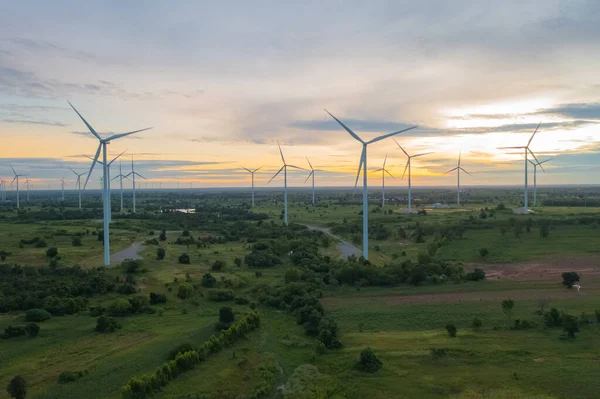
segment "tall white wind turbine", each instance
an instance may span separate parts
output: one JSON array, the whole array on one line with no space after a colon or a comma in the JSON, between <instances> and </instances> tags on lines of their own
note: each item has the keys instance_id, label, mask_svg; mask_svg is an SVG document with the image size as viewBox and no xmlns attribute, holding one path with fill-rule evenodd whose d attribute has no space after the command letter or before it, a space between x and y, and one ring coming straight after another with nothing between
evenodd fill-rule
<instances>
[{"instance_id":1,"label":"tall white wind turbine","mask_svg":"<svg viewBox=\"0 0 600 399\"><path fill-rule=\"evenodd\" d=\"M20 195L19 178L21 177L25 177L25 175L23 175L17 174L11 164L10 166L14 174L14 177L11 183L11 186L16 180L16 200L17 208L20 208Z\"/></svg>"},{"instance_id":2,"label":"tall white wind turbine","mask_svg":"<svg viewBox=\"0 0 600 399\"><path fill-rule=\"evenodd\" d=\"M26 200L29 204L30 200L29 191L30 187L29 180L26 176Z\"/></svg>"},{"instance_id":3,"label":"tall white wind turbine","mask_svg":"<svg viewBox=\"0 0 600 399\"><path fill-rule=\"evenodd\" d=\"M284 223L287 227L288 223L288 208L287 204L288 204L287 181L287 168L289 167L302 170L306 170L306 169L293 165L287 164L284 158L279 142L277 142L282 160L283 165L279 171L269 180L268 184L282 171L284 171Z\"/></svg>"},{"instance_id":4,"label":"tall white wind turbine","mask_svg":"<svg viewBox=\"0 0 600 399\"><path fill-rule=\"evenodd\" d=\"M120 211L123 212L124 205L123 196L123 179L127 177L122 174L122 163L120 160L119 169L119 175L115 176L112 180L119 179L120 185Z\"/></svg>"},{"instance_id":5,"label":"tall white wind turbine","mask_svg":"<svg viewBox=\"0 0 600 399\"><path fill-rule=\"evenodd\" d=\"M103 183L104 213L104 263L106 266L110 265L110 242L109 230L110 206L109 191L108 187L110 183L108 176L107 146L111 141L136 133L150 129L148 128L120 134L115 134L106 138L102 138L74 107L69 101L69 104L91 132L98 140L99 144L87 177L84 186L84 190L102 150L103 156Z\"/></svg>"},{"instance_id":6,"label":"tall white wind turbine","mask_svg":"<svg viewBox=\"0 0 600 399\"><path fill-rule=\"evenodd\" d=\"M385 203L385 177L386 173L391 177L394 179L396 178L385 168L387 159L387 155L386 153L384 160L382 168L374 170L373 171L373 172L377 172L381 171L382 173L382 207L384 207Z\"/></svg>"},{"instance_id":7,"label":"tall white wind turbine","mask_svg":"<svg viewBox=\"0 0 600 399\"><path fill-rule=\"evenodd\" d=\"M64 185L65 183L64 178L65 177L61 178L61 195L62 201L63 203L65 199L64 194Z\"/></svg>"},{"instance_id":8,"label":"tall white wind turbine","mask_svg":"<svg viewBox=\"0 0 600 399\"><path fill-rule=\"evenodd\" d=\"M108 186L108 193L107 197L109 201L109 208L108 206L109 214L109 222L112 222L112 200L111 185L111 181L110 172L112 164L122 155L128 150L125 150L110 161L108 162L107 169L107 178L109 179ZM99 164L104 165L104 163L100 161L97 161ZM93 158L89 157L87 157L91 159Z\"/></svg>"},{"instance_id":9,"label":"tall white wind turbine","mask_svg":"<svg viewBox=\"0 0 600 399\"><path fill-rule=\"evenodd\" d=\"M131 172L127 175L124 177L129 178L127 177L131 176L132 183L133 203L133 213L136 213L136 176L146 180L146 178L138 173L136 171L135 173L133 156L132 154Z\"/></svg>"},{"instance_id":10,"label":"tall white wind turbine","mask_svg":"<svg viewBox=\"0 0 600 399\"><path fill-rule=\"evenodd\" d=\"M543 164L551 160L551 158L543 161L537 162L537 163L531 160L527 160L533 165L534 169L534 184L533 203L535 207L537 204L537 169L538 165L545 173L545 171L542 165Z\"/></svg>"},{"instance_id":11,"label":"tall white wind turbine","mask_svg":"<svg viewBox=\"0 0 600 399\"><path fill-rule=\"evenodd\" d=\"M529 210L528 207L528 154L530 153L538 164L540 164L536 157L534 153L530 150L530 145L542 122L540 121L538 125L530 138L526 146L506 147L499 147L499 149L519 149L524 150L524 156L525 160L524 165L525 172L524 185L524 204L523 213L527 215Z\"/></svg>"},{"instance_id":12,"label":"tall white wind turbine","mask_svg":"<svg viewBox=\"0 0 600 399\"><path fill-rule=\"evenodd\" d=\"M6 200L5 195L5 181L4 179L0 179L0 200L4 201Z\"/></svg>"},{"instance_id":13,"label":"tall white wind turbine","mask_svg":"<svg viewBox=\"0 0 600 399\"><path fill-rule=\"evenodd\" d=\"M262 166L252 170L244 167L242 168L244 169L250 173L251 173L252 189L252 207L256 206L255 205L255 192L254 175L258 170L262 168ZM190 184L190 189L191 187L191 182Z\"/></svg>"},{"instance_id":14,"label":"tall white wind turbine","mask_svg":"<svg viewBox=\"0 0 600 399\"><path fill-rule=\"evenodd\" d=\"M355 187L356 187L362 168L363 176L363 257L368 260L368 194L367 171L367 149L368 145L384 139L407 131L415 128L418 126L413 126L399 131L379 136L369 141L364 141L355 133L334 116L326 110L325 111L334 119L355 139L363 145L357 176L356 177Z\"/></svg>"},{"instance_id":15,"label":"tall white wind turbine","mask_svg":"<svg viewBox=\"0 0 600 399\"><path fill-rule=\"evenodd\" d=\"M406 173L407 168L408 170L408 213L412 213L412 204L411 181L411 162L412 158L418 157L426 155L431 154L431 152L418 154L412 156L407 153L399 143L395 141L397 145L404 153L407 157L407 162L403 173L402 178L403 179Z\"/></svg>"},{"instance_id":16,"label":"tall white wind turbine","mask_svg":"<svg viewBox=\"0 0 600 399\"><path fill-rule=\"evenodd\" d=\"M457 204L460 205L460 172L462 171L466 173L471 176L471 174L464 169L461 165L461 152L459 152L459 154L458 163L456 167L445 172L445 173L449 173L455 171L456 169L457 173Z\"/></svg>"},{"instance_id":17,"label":"tall white wind turbine","mask_svg":"<svg viewBox=\"0 0 600 399\"><path fill-rule=\"evenodd\" d=\"M308 179L312 177L312 204L314 207L316 203L315 186L315 172L317 171L321 171L323 170L314 169L309 159L306 157L308 163L310 167L310 172L305 181L305 184Z\"/></svg>"},{"instance_id":18,"label":"tall white wind turbine","mask_svg":"<svg viewBox=\"0 0 600 399\"><path fill-rule=\"evenodd\" d=\"M76 182L76 186L78 191L78 195L79 209L83 208L82 207L82 203L81 186L81 177L85 175L86 175L87 172L82 173L78 173L71 168L69 168L77 177Z\"/></svg>"}]
</instances>

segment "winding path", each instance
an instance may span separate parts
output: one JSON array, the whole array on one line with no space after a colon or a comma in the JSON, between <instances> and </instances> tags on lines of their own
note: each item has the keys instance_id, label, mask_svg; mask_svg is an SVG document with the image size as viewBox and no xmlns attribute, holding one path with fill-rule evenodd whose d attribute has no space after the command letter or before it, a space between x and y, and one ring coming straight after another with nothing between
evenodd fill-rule
<instances>
[{"instance_id":1,"label":"winding path","mask_svg":"<svg viewBox=\"0 0 600 399\"><path fill-rule=\"evenodd\" d=\"M343 258L346 258L350 256L355 255L358 257L362 255L362 250L350 243L344 240L340 237L332 233L330 228L318 226L310 225L306 225L309 230L317 230L327 234L333 238L339 241L338 248Z\"/></svg>"},{"instance_id":2,"label":"winding path","mask_svg":"<svg viewBox=\"0 0 600 399\"><path fill-rule=\"evenodd\" d=\"M125 249L115 253L111 255L111 263L120 263L126 259L143 259L139 253L143 248L143 243L134 243L133 245Z\"/></svg>"}]
</instances>

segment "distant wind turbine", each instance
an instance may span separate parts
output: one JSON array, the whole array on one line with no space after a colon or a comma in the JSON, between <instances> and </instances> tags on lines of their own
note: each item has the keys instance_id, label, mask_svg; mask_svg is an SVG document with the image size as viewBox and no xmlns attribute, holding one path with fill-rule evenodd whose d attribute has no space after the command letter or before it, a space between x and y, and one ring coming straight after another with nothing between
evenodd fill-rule
<instances>
[{"instance_id":1,"label":"distant wind turbine","mask_svg":"<svg viewBox=\"0 0 600 399\"><path fill-rule=\"evenodd\" d=\"M309 159L306 157L308 163L310 167L310 172L305 181L305 184L308 179L312 177L312 204L314 207L316 203L315 188L315 173L316 171L320 171L322 170L315 169L313 168L311 163Z\"/></svg>"},{"instance_id":2,"label":"distant wind turbine","mask_svg":"<svg viewBox=\"0 0 600 399\"><path fill-rule=\"evenodd\" d=\"M528 160L534 167L534 186L533 203L535 207L537 204L537 169L538 165L545 173L545 171L542 165L543 164L551 160L553 158L550 158L543 161L537 162L537 163L530 160Z\"/></svg>"},{"instance_id":3,"label":"distant wind turbine","mask_svg":"<svg viewBox=\"0 0 600 399\"><path fill-rule=\"evenodd\" d=\"M82 207L82 205L81 198L82 198L81 193L81 177L85 175L87 172L82 173L78 173L71 168L69 168L77 177L76 182L76 186L78 191L78 195L79 209L83 208Z\"/></svg>"},{"instance_id":4,"label":"distant wind turbine","mask_svg":"<svg viewBox=\"0 0 600 399\"><path fill-rule=\"evenodd\" d=\"M124 177L128 177L127 178L131 176L132 183L133 203L133 213L136 213L136 176L141 177L141 178L146 180L146 178L138 173L136 171L135 173L133 156L132 154L131 172L127 175Z\"/></svg>"},{"instance_id":5,"label":"distant wind turbine","mask_svg":"<svg viewBox=\"0 0 600 399\"><path fill-rule=\"evenodd\" d=\"M242 168L244 169L250 173L251 173L252 189L252 207L256 206L255 205L255 192L254 175L256 172L262 168L262 166L252 170L245 167Z\"/></svg>"},{"instance_id":6,"label":"distant wind turbine","mask_svg":"<svg viewBox=\"0 0 600 399\"><path fill-rule=\"evenodd\" d=\"M456 169L457 173L457 204L460 205L460 172L462 171L466 173L471 176L471 174L464 169L461 165L461 152L459 152L459 155L457 167L456 167L445 172L445 173L449 173L455 171Z\"/></svg>"},{"instance_id":7,"label":"distant wind turbine","mask_svg":"<svg viewBox=\"0 0 600 399\"><path fill-rule=\"evenodd\" d=\"M530 138L526 146L504 147L499 147L499 149L520 149L524 150L524 156L525 160L524 165L525 172L524 185L524 206L523 210L524 214L528 214L529 209L528 208L528 154L530 153L539 165L539 162L534 154L529 147L542 122L540 121L538 125Z\"/></svg>"},{"instance_id":8,"label":"distant wind turbine","mask_svg":"<svg viewBox=\"0 0 600 399\"><path fill-rule=\"evenodd\" d=\"M16 180L16 194L17 208L20 208L20 195L19 178L21 177L25 177L25 175L23 175L17 174L11 164L10 166L14 174L14 177L11 183L11 186Z\"/></svg>"},{"instance_id":9,"label":"distant wind turbine","mask_svg":"<svg viewBox=\"0 0 600 399\"><path fill-rule=\"evenodd\" d=\"M367 145L380 141L384 139L407 131L415 128L418 126L413 126L399 131L379 136L369 141L364 141L355 133L334 116L326 110L325 111L334 119L355 139L363 145L357 176L356 177L355 187L356 187L362 168L363 176L363 257L368 260L368 194L367 171Z\"/></svg>"},{"instance_id":10,"label":"distant wind turbine","mask_svg":"<svg viewBox=\"0 0 600 399\"><path fill-rule=\"evenodd\" d=\"M61 178L61 191L62 201L63 203L65 199L64 194L64 186L65 180L64 182L64 178L65 177Z\"/></svg>"},{"instance_id":11,"label":"distant wind turbine","mask_svg":"<svg viewBox=\"0 0 600 399\"><path fill-rule=\"evenodd\" d=\"M387 155L386 153L384 160L382 168L374 170L373 171L373 172L377 172L381 171L382 173L382 207L384 207L385 203L385 175L386 173L391 177L394 179L396 178L385 168L387 159Z\"/></svg>"},{"instance_id":12,"label":"distant wind turbine","mask_svg":"<svg viewBox=\"0 0 600 399\"><path fill-rule=\"evenodd\" d=\"M148 128L120 134L115 134L106 138L102 138L74 107L69 101L69 104L94 136L98 139L99 143L98 147L84 185L85 188L95 166L102 150L103 156L103 179L104 217L104 264L108 266L110 263L110 237L109 232L110 210L109 187L110 181L108 177L107 145L113 140L150 129Z\"/></svg>"},{"instance_id":13,"label":"distant wind turbine","mask_svg":"<svg viewBox=\"0 0 600 399\"><path fill-rule=\"evenodd\" d=\"M5 181L4 179L0 179L0 200L4 201L6 200L5 193Z\"/></svg>"},{"instance_id":14,"label":"distant wind turbine","mask_svg":"<svg viewBox=\"0 0 600 399\"><path fill-rule=\"evenodd\" d=\"M275 175L269 180L268 185L283 169L284 173L284 223L287 227L288 223L288 208L287 204L288 204L287 181L287 168L289 167L302 170L307 170L297 166L287 164L284 158L279 142L277 142L282 160L283 165Z\"/></svg>"},{"instance_id":15,"label":"distant wind turbine","mask_svg":"<svg viewBox=\"0 0 600 399\"><path fill-rule=\"evenodd\" d=\"M29 191L30 187L29 180L26 176L26 199L29 204L30 201Z\"/></svg>"},{"instance_id":16,"label":"distant wind turbine","mask_svg":"<svg viewBox=\"0 0 600 399\"><path fill-rule=\"evenodd\" d=\"M408 212L410 213L412 212L411 179L411 162L412 158L418 157L426 155L433 153L431 152L423 153L410 156L403 148L399 143L394 140L399 148L402 150L407 157L407 162L403 173L402 178L403 179L406 173L408 167Z\"/></svg>"},{"instance_id":17,"label":"distant wind turbine","mask_svg":"<svg viewBox=\"0 0 600 399\"><path fill-rule=\"evenodd\" d=\"M127 177L122 174L122 161L120 161L119 168L119 174L112 179L112 180L119 179L120 185L120 211L123 212L124 205L123 196L123 179Z\"/></svg>"},{"instance_id":18,"label":"distant wind turbine","mask_svg":"<svg viewBox=\"0 0 600 399\"><path fill-rule=\"evenodd\" d=\"M109 209L109 222L112 222L112 200L111 185L111 181L110 172L112 164L122 155L128 150L125 150L110 161L108 162L107 169L107 177L109 180L107 190L108 188L108 193L107 197L109 202L108 211ZM100 164L103 165L105 164L101 161L96 161ZM89 157L87 157L91 159L93 158Z\"/></svg>"}]
</instances>

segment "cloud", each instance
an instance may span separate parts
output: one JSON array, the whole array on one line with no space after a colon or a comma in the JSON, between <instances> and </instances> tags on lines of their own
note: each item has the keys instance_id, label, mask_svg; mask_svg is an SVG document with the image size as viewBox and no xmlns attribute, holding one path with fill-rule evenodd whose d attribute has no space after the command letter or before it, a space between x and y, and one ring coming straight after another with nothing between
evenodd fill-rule
<instances>
[{"instance_id":1,"label":"cloud","mask_svg":"<svg viewBox=\"0 0 600 399\"><path fill-rule=\"evenodd\" d=\"M17 124L21 124L42 125L47 126L64 127L69 125L59 122L40 121L36 120L29 120L7 119L0 119L0 123Z\"/></svg>"},{"instance_id":2,"label":"cloud","mask_svg":"<svg viewBox=\"0 0 600 399\"><path fill-rule=\"evenodd\" d=\"M57 56L75 59L82 61L97 61L97 57L84 51L67 48L44 40L35 40L19 37L14 37L12 38L5 39L0 43L13 48L12 52L19 51L30 53L35 55L52 56Z\"/></svg>"},{"instance_id":3,"label":"cloud","mask_svg":"<svg viewBox=\"0 0 600 399\"><path fill-rule=\"evenodd\" d=\"M574 103L570 104L563 104L556 107L543 109L537 112L536 114L545 115L555 115L569 118L593 120L600 120L600 103Z\"/></svg>"}]
</instances>

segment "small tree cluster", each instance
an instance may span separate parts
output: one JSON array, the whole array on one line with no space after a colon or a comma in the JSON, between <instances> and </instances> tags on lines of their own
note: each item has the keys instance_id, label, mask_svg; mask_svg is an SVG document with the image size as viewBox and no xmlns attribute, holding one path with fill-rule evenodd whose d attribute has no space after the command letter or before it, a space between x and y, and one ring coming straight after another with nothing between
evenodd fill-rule
<instances>
[{"instance_id":1,"label":"small tree cluster","mask_svg":"<svg viewBox=\"0 0 600 399\"><path fill-rule=\"evenodd\" d=\"M108 333L113 332L121 328L120 326L114 318L110 316L105 315L101 315L97 320L97 325L96 323L95 331L103 333Z\"/></svg>"},{"instance_id":2,"label":"small tree cluster","mask_svg":"<svg viewBox=\"0 0 600 399\"><path fill-rule=\"evenodd\" d=\"M357 364L357 368L362 371L372 373L378 371L382 366L382 362L376 355L374 351L370 348L366 348L361 351L360 356L359 362Z\"/></svg>"}]
</instances>

